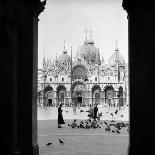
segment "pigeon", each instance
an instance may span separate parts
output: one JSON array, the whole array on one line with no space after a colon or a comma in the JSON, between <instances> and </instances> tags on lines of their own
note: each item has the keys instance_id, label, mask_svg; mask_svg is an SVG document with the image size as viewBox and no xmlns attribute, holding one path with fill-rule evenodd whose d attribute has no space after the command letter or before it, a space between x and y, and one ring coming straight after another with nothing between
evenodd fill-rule
<instances>
[{"instance_id":1,"label":"pigeon","mask_svg":"<svg viewBox=\"0 0 155 155\"><path fill-rule=\"evenodd\" d=\"M115 113L116 115L118 112L118 110L116 110Z\"/></svg>"},{"instance_id":2,"label":"pigeon","mask_svg":"<svg viewBox=\"0 0 155 155\"><path fill-rule=\"evenodd\" d=\"M110 133L111 128L110 130L110 126L107 126L105 129L105 131L109 131Z\"/></svg>"},{"instance_id":3,"label":"pigeon","mask_svg":"<svg viewBox=\"0 0 155 155\"><path fill-rule=\"evenodd\" d=\"M59 140L60 144L64 144L64 143L60 138Z\"/></svg>"},{"instance_id":4,"label":"pigeon","mask_svg":"<svg viewBox=\"0 0 155 155\"><path fill-rule=\"evenodd\" d=\"M117 130L115 131L119 134L121 132Z\"/></svg>"},{"instance_id":5,"label":"pigeon","mask_svg":"<svg viewBox=\"0 0 155 155\"><path fill-rule=\"evenodd\" d=\"M120 117L124 117L122 114Z\"/></svg>"},{"instance_id":6,"label":"pigeon","mask_svg":"<svg viewBox=\"0 0 155 155\"><path fill-rule=\"evenodd\" d=\"M104 124L108 125L107 122L104 121Z\"/></svg>"},{"instance_id":7,"label":"pigeon","mask_svg":"<svg viewBox=\"0 0 155 155\"><path fill-rule=\"evenodd\" d=\"M52 143L50 142L45 145L48 146L52 145Z\"/></svg>"},{"instance_id":8,"label":"pigeon","mask_svg":"<svg viewBox=\"0 0 155 155\"><path fill-rule=\"evenodd\" d=\"M80 110L80 112L84 112L84 110Z\"/></svg>"},{"instance_id":9,"label":"pigeon","mask_svg":"<svg viewBox=\"0 0 155 155\"><path fill-rule=\"evenodd\" d=\"M115 131L116 130L112 130L113 134Z\"/></svg>"}]
</instances>

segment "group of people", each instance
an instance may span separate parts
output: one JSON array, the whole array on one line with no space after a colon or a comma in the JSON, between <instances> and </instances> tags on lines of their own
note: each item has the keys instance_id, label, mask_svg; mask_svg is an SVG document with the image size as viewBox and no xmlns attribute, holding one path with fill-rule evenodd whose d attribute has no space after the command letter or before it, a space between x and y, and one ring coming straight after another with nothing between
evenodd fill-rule
<instances>
[{"instance_id":1,"label":"group of people","mask_svg":"<svg viewBox=\"0 0 155 155\"><path fill-rule=\"evenodd\" d=\"M61 103L58 108L58 128L62 128L62 126L60 125L65 124L65 122L63 118L62 111L62 105L64 104ZM90 105L90 112L92 116L92 117L95 121L97 117L98 108L96 103L94 107ZM73 107L73 110L76 114L76 107Z\"/></svg>"}]
</instances>

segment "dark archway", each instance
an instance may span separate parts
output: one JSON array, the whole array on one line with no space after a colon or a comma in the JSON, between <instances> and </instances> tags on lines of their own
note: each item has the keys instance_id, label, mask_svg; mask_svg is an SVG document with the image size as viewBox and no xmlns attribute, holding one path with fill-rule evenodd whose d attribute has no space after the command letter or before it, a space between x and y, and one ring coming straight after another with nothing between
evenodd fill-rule
<instances>
[{"instance_id":1,"label":"dark archway","mask_svg":"<svg viewBox=\"0 0 155 155\"><path fill-rule=\"evenodd\" d=\"M119 102L119 106L123 106L124 105L123 98L123 87L121 85L118 89L118 96Z\"/></svg>"},{"instance_id":2,"label":"dark archway","mask_svg":"<svg viewBox=\"0 0 155 155\"><path fill-rule=\"evenodd\" d=\"M92 89L92 102L93 106L95 104L99 105L97 104L100 104L100 95L101 89L99 85L94 85Z\"/></svg>"},{"instance_id":3,"label":"dark archway","mask_svg":"<svg viewBox=\"0 0 155 155\"><path fill-rule=\"evenodd\" d=\"M85 80L83 81L87 81L88 80L87 71L85 67L81 65L79 66L75 66L73 69L73 74L72 72L73 76L73 80L80 79Z\"/></svg>"},{"instance_id":4,"label":"dark archway","mask_svg":"<svg viewBox=\"0 0 155 155\"><path fill-rule=\"evenodd\" d=\"M73 84L71 88L71 92L73 95L73 103L76 105L86 104L85 101L85 93L87 88L86 87L85 83L81 81L77 81L74 83Z\"/></svg>"},{"instance_id":5,"label":"dark archway","mask_svg":"<svg viewBox=\"0 0 155 155\"><path fill-rule=\"evenodd\" d=\"M64 85L59 85L57 88L57 93L56 91L57 99L57 104L58 106L61 102L62 103L64 104L66 101L66 89Z\"/></svg>"},{"instance_id":6,"label":"dark archway","mask_svg":"<svg viewBox=\"0 0 155 155\"><path fill-rule=\"evenodd\" d=\"M105 103L109 103L107 104L111 105L112 100L114 96L114 88L110 85L111 86L107 86L104 88L105 96Z\"/></svg>"}]
</instances>

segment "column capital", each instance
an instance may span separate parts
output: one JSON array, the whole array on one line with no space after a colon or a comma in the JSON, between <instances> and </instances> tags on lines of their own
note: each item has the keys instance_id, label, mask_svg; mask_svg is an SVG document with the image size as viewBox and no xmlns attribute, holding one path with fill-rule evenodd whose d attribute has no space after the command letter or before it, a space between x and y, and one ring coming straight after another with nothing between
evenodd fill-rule
<instances>
[{"instance_id":1,"label":"column capital","mask_svg":"<svg viewBox=\"0 0 155 155\"><path fill-rule=\"evenodd\" d=\"M155 2L154 0L150 0L144 1L138 0L134 1L136 0L123 0L122 5L123 9L126 10L126 11L128 14L135 13L143 11L153 11L155 8Z\"/></svg>"},{"instance_id":2,"label":"column capital","mask_svg":"<svg viewBox=\"0 0 155 155\"><path fill-rule=\"evenodd\" d=\"M38 20L38 16L40 15L40 13L44 11L46 3L46 0L42 1L42 2L39 0L37 0L35 4L34 5L34 15L33 13L34 18L37 18Z\"/></svg>"}]
</instances>

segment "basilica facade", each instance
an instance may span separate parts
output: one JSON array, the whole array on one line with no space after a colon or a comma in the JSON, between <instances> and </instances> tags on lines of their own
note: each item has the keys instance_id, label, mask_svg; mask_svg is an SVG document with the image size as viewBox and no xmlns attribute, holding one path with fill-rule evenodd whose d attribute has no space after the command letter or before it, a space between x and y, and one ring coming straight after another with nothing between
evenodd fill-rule
<instances>
[{"instance_id":1,"label":"basilica facade","mask_svg":"<svg viewBox=\"0 0 155 155\"><path fill-rule=\"evenodd\" d=\"M104 60L104 57L100 58L100 52L99 48L96 48L94 41L91 36L89 38L85 38L83 45L79 46L76 52L76 57L72 58L72 48L71 51L71 55L68 54L65 45L61 55L52 60L47 59L43 58L42 68L38 70L38 102L41 103L55 105L59 105L60 103L78 105L88 105L93 104L103 105L105 104L113 106L122 106L128 103L128 65L125 61L119 50L116 46L113 53L108 60L107 65Z\"/></svg>"}]
</instances>

